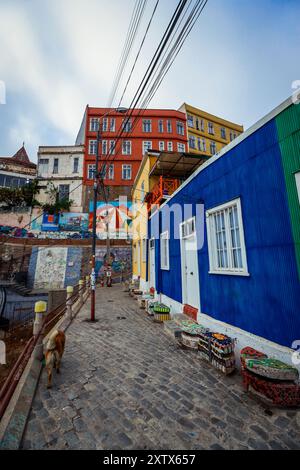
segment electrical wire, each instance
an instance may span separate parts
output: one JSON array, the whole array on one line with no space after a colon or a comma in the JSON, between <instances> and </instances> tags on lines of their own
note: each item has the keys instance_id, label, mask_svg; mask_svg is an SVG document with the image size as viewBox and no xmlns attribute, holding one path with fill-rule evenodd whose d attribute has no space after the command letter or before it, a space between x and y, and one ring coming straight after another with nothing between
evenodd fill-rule
<instances>
[{"instance_id":1,"label":"electrical wire","mask_svg":"<svg viewBox=\"0 0 300 470\"><path fill-rule=\"evenodd\" d=\"M130 23L127 35L123 49L121 55L114 80L112 90L109 98L107 107L111 107L120 84L121 79L129 57L141 22L145 9L148 0L137 0L134 9Z\"/></svg>"}]
</instances>

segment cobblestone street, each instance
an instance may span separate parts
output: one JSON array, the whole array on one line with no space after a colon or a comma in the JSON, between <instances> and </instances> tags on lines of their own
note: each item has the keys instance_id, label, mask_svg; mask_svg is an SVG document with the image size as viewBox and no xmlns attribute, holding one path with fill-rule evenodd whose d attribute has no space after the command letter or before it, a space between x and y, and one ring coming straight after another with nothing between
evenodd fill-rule
<instances>
[{"instance_id":1,"label":"cobblestone street","mask_svg":"<svg viewBox=\"0 0 300 470\"><path fill-rule=\"evenodd\" d=\"M60 375L54 375L52 390L46 390L46 374L43 370L23 441L23 449L187 449L300 449L300 412L272 409L272 415L268 414L263 406L244 393L239 374L226 378L191 352L180 350L170 337L165 334L161 325L153 323L133 299L119 287L97 289L97 322L92 324L85 321L89 316L89 300L67 332L67 344Z\"/></svg>"}]
</instances>

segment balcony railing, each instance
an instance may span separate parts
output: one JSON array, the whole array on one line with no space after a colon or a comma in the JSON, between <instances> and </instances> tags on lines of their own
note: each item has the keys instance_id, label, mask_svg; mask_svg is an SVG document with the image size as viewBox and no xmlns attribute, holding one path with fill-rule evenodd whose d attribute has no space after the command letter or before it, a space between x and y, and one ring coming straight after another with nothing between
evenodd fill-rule
<instances>
[{"instance_id":1,"label":"balcony railing","mask_svg":"<svg viewBox=\"0 0 300 470\"><path fill-rule=\"evenodd\" d=\"M179 186L181 182L177 179L171 178L165 178L161 175L157 184L153 187L152 191L147 194L145 198L145 202L147 202L148 210L149 211L151 210L151 206L155 205L160 206L161 202L171 196L174 192Z\"/></svg>"}]
</instances>

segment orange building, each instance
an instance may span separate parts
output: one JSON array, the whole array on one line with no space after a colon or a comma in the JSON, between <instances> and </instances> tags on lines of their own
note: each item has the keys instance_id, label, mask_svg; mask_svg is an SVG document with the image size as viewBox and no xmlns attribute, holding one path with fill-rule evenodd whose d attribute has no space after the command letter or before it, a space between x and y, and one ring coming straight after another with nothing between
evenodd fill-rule
<instances>
[{"instance_id":1,"label":"orange building","mask_svg":"<svg viewBox=\"0 0 300 470\"><path fill-rule=\"evenodd\" d=\"M120 195L131 197L131 189L143 157L147 150L183 152L187 151L186 113L174 110L152 109L144 110L137 120L136 118L141 110L136 109L129 118L129 111L125 114L109 108L96 108L87 106L76 141L76 145L85 144L85 150L83 172L83 181L86 186L86 206L92 197L91 187L93 184L97 138L97 131L101 124L101 142L99 152L103 165L104 184L109 187L109 199L113 200ZM121 139L117 143L117 138L122 127L124 131Z\"/></svg>"}]
</instances>

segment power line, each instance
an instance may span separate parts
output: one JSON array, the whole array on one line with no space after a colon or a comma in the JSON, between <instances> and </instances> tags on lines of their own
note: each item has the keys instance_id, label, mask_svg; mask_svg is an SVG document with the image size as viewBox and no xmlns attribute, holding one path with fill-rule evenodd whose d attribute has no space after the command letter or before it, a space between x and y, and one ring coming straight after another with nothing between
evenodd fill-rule
<instances>
[{"instance_id":1,"label":"power line","mask_svg":"<svg viewBox=\"0 0 300 470\"><path fill-rule=\"evenodd\" d=\"M120 107L123 98L125 94L135 68L137 62L144 44L151 25L154 16L158 6L160 0L157 0L148 24L143 38L138 51L134 62L127 81L120 99L119 102L118 107Z\"/></svg>"},{"instance_id":2,"label":"power line","mask_svg":"<svg viewBox=\"0 0 300 470\"><path fill-rule=\"evenodd\" d=\"M111 107L120 83L123 74L133 45L143 16L147 0L137 0L134 8L128 31L124 46L121 55L114 80L107 107Z\"/></svg>"}]
</instances>

